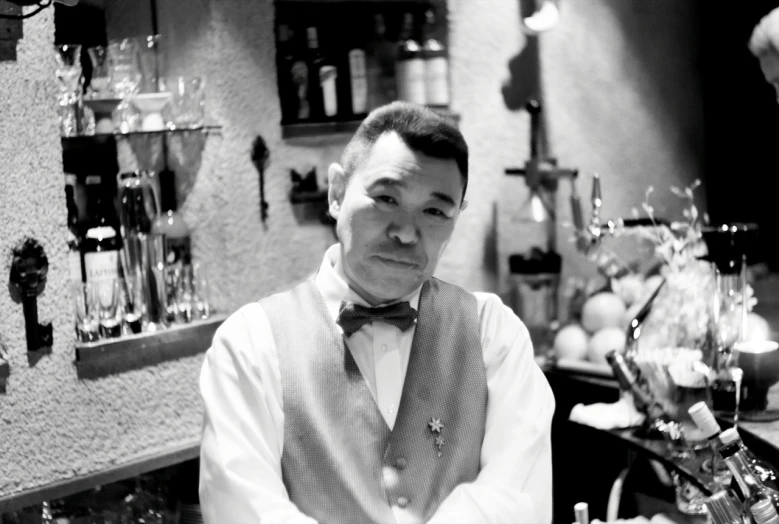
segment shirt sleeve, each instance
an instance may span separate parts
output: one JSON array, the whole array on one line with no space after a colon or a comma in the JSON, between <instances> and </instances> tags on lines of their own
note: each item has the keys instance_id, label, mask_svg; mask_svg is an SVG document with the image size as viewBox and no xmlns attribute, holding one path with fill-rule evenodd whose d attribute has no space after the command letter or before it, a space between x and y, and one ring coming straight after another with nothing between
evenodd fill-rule
<instances>
[{"instance_id":1,"label":"shirt sleeve","mask_svg":"<svg viewBox=\"0 0 779 524\"><path fill-rule=\"evenodd\" d=\"M480 323L488 391L488 399L485 434L481 452L481 469L476 481L457 486L440 506L429 522L433 524L472 523L550 523L552 519L552 491L551 424L555 406L553 394L544 375L535 362L533 349L528 330L511 309L505 306L496 295L479 293Z\"/></svg>"},{"instance_id":2,"label":"shirt sleeve","mask_svg":"<svg viewBox=\"0 0 779 524\"><path fill-rule=\"evenodd\" d=\"M289 499L281 474L281 457L283 442L283 410L277 353L267 318L259 304L250 304L230 316L217 331L205 358L200 377L200 388L205 410L201 447L199 496L205 524L285 524L289 523L316 524L314 520L302 514Z\"/></svg>"}]
</instances>

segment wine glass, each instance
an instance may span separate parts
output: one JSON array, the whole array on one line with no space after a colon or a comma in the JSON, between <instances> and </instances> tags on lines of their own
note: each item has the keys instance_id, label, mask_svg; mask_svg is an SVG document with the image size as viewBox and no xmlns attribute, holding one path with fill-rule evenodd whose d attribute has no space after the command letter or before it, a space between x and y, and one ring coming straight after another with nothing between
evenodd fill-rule
<instances>
[{"instance_id":1,"label":"wine glass","mask_svg":"<svg viewBox=\"0 0 779 524\"><path fill-rule=\"evenodd\" d=\"M111 79L107 48L103 46L95 46L86 49L89 57L92 68L92 72L89 87L90 92L89 96L93 98L109 98L111 93Z\"/></svg>"}]
</instances>

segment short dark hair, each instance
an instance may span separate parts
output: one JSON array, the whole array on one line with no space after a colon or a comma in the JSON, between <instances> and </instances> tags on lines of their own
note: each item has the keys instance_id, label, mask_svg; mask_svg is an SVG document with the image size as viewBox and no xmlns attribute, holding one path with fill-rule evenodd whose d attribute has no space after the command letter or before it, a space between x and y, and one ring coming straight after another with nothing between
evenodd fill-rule
<instances>
[{"instance_id":1,"label":"short dark hair","mask_svg":"<svg viewBox=\"0 0 779 524\"><path fill-rule=\"evenodd\" d=\"M454 160L461 174L463 182L463 199L467 188L468 176L468 147L462 134L452 120L426 107L406 102L396 101L373 110L361 124L343 152L341 163L347 180L363 161L379 137L386 133L395 132L410 149L435 158Z\"/></svg>"}]
</instances>

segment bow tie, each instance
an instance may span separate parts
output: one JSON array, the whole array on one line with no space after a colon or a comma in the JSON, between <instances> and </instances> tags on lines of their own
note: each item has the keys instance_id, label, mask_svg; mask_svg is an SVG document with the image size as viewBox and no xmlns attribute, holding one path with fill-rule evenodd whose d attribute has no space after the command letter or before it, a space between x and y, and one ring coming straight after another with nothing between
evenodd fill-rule
<instances>
[{"instance_id":1,"label":"bow tie","mask_svg":"<svg viewBox=\"0 0 779 524\"><path fill-rule=\"evenodd\" d=\"M341 302L338 317L336 321L341 327L348 338L365 324L378 321L393 325L404 331L410 328L416 321L417 315L417 311L411 307L408 302L397 303L386 306L374 308L365 307L351 303Z\"/></svg>"}]
</instances>

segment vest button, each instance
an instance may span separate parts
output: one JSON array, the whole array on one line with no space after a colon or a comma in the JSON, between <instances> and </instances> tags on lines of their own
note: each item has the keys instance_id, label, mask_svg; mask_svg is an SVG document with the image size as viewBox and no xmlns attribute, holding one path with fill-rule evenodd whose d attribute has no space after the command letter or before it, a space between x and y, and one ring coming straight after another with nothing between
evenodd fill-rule
<instances>
[{"instance_id":1,"label":"vest button","mask_svg":"<svg viewBox=\"0 0 779 524\"><path fill-rule=\"evenodd\" d=\"M400 470L404 469L406 467L407 463L406 459L404 458L398 458L395 462L395 467Z\"/></svg>"},{"instance_id":2,"label":"vest button","mask_svg":"<svg viewBox=\"0 0 779 524\"><path fill-rule=\"evenodd\" d=\"M399 497L397 500L397 504L400 508L404 508L408 505L409 501L406 497Z\"/></svg>"}]
</instances>

